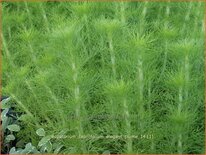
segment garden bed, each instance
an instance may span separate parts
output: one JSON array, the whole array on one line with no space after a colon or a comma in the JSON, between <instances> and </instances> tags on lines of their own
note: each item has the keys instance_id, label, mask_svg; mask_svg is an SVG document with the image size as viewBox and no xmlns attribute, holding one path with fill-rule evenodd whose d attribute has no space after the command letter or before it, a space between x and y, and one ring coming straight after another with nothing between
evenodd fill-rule
<instances>
[{"instance_id":1,"label":"garden bed","mask_svg":"<svg viewBox=\"0 0 206 155\"><path fill-rule=\"evenodd\" d=\"M18 154L35 153L74 153L95 154L140 153L147 154L151 153L161 154L176 153L183 154L190 153L195 154L204 153L204 73L204 2L2 2L3 11L2 18L3 29L2 38L2 92L9 97L2 100L2 130L4 137L2 153L14 153Z\"/></svg>"}]
</instances>

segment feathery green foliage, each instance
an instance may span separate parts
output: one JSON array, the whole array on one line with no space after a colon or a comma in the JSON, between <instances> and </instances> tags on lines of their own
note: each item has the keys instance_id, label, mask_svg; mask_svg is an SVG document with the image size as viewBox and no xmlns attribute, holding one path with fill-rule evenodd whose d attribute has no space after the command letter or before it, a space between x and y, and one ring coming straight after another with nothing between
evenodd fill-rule
<instances>
[{"instance_id":1,"label":"feathery green foliage","mask_svg":"<svg viewBox=\"0 0 206 155\"><path fill-rule=\"evenodd\" d=\"M15 111L21 114L18 119L21 130L15 135L16 141L21 140L24 144L29 143L25 148L36 146L43 153L119 153L142 153L146 154L153 153L193 153L197 154L204 153L204 44L204 2L198 2L14 2L3 2L3 31L2 35L3 63L2 89L4 94L10 96L15 102ZM9 152L16 152L15 147ZM17 148L17 144L11 143Z\"/></svg>"}]
</instances>

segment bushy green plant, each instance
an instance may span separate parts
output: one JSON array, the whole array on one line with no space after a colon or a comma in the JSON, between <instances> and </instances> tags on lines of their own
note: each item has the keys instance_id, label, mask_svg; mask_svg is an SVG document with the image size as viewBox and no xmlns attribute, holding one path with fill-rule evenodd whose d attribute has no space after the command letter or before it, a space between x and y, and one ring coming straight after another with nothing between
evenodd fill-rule
<instances>
[{"instance_id":1,"label":"bushy green plant","mask_svg":"<svg viewBox=\"0 0 206 155\"><path fill-rule=\"evenodd\" d=\"M16 112L21 114L18 118L20 129L13 137L13 131L7 133L7 140L21 139L24 144L20 148L14 145L9 153L96 153L100 154L133 153L180 153L204 153L204 43L204 2L199 2L14 2L2 2L3 11L2 56L3 67L2 86L3 94L9 95ZM17 130L16 126L7 126L12 124L6 123L5 129ZM6 110L2 112L4 117Z\"/></svg>"}]
</instances>

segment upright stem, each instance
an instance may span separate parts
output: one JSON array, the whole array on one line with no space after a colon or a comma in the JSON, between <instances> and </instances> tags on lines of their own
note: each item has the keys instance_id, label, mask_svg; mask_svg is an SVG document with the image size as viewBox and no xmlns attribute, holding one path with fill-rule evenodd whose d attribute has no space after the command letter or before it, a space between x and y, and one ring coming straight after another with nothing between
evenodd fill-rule
<instances>
[{"instance_id":1,"label":"upright stem","mask_svg":"<svg viewBox=\"0 0 206 155\"><path fill-rule=\"evenodd\" d=\"M169 4L166 8L166 17L168 17L170 13L170 9Z\"/></svg>"},{"instance_id":2,"label":"upright stem","mask_svg":"<svg viewBox=\"0 0 206 155\"><path fill-rule=\"evenodd\" d=\"M48 22L49 23L44 9L42 5L42 3L40 3L40 7L42 11L42 15L45 22L46 28L49 33L50 31L49 26Z\"/></svg>"},{"instance_id":3,"label":"upright stem","mask_svg":"<svg viewBox=\"0 0 206 155\"><path fill-rule=\"evenodd\" d=\"M183 88L181 87L179 87L179 100L178 107L178 111L180 114L182 109L183 95Z\"/></svg>"},{"instance_id":4,"label":"upright stem","mask_svg":"<svg viewBox=\"0 0 206 155\"><path fill-rule=\"evenodd\" d=\"M125 116L126 129L127 133L128 136L131 136L130 133L131 135L131 125L129 120L130 120L129 110L128 107L126 98L123 99L123 104ZM129 137L128 137L127 146L127 153L132 153L132 139Z\"/></svg>"},{"instance_id":5,"label":"upright stem","mask_svg":"<svg viewBox=\"0 0 206 155\"><path fill-rule=\"evenodd\" d=\"M196 10L198 10L196 15L195 16L194 28L193 28L196 33L193 34L199 33L198 32L199 28L198 27L198 21L199 23L198 17L201 16L201 8L202 2L200 1L199 0L198 5ZM202 22L202 29L201 29L203 33L205 30L205 19L203 19Z\"/></svg>"},{"instance_id":6,"label":"upright stem","mask_svg":"<svg viewBox=\"0 0 206 155\"><path fill-rule=\"evenodd\" d=\"M121 18L121 22L124 24L126 20L125 19L125 7L124 2L120 2L120 6Z\"/></svg>"},{"instance_id":7,"label":"upright stem","mask_svg":"<svg viewBox=\"0 0 206 155\"><path fill-rule=\"evenodd\" d=\"M180 114L182 109L183 95L183 88L181 87L179 87L179 96L178 111L179 115ZM181 131L178 135L178 146L177 150L178 148L178 153L181 154L182 154L183 150L182 145L182 134Z\"/></svg>"},{"instance_id":8,"label":"upright stem","mask_svg":"<svg viewBox=\"0 0 206 155\"><path fill-rule=\"evenodd\" d=\"M91 38L89 30L89 19L87 15L84 15L83 18L83 22L85 23L85 27L86 31L85 32L87 37L88 43L90 46L91 44Z\"/></svg>"},{"instance_id":9,"label":"upright stem","mask_svg":"<svg viewBox=\"0 0 206 155\"><path fill-rule=\"evenodd\" d=\"M168 57L167 59L168 55L168 44L167 37L165 41L165 46L164 51L165 49L164 54L164 58L162 71L160 75L162 76L163 75L166 68L167 62ZM165 15L166 13L166 18L168 18L170 13L170 9L169 4L166 8L166 12ZM167 23L167 20L164 24L165 27Z\"/></svg>"},{"instance_id":10,"label":"upright stem","mask_svg":"<svg viewBox=\"0 0 206 155\"><path fill-rule=\"evenodd\" d=\"M151 98L151 81L149 81L148 88L148 96L149 100L148 107L150 115L151 115L151 104L150 106Z\"/></svg>"},{"instance_id":11,"label":"upright stem","mask_svg":"<svg viewBox=\"0 0 206 155\"><path fill-rule=\"evenodd\" d=\"M189 58L187 54L185 57L185 80L186 84L185 89L185 97L187 101L188 98L188 91L189 77Z\"/></svg>"},{"instance_id":12,"label":"upright stem","mask_svg":"<svg viewBox=\"0 0 206 155\"><path fill-rule=\"evenodd\" d=\"M28 14L29 24L33 25L32 24L31 14L26 1L24 2L26 9L26 10Z\"/></svg>"},{"instance_id":13,"label":"upright stem","mask_svg":"<svg viewBox=\"0 0 206 155\"><path fill-rule=\"evenodd\" d=\"M142 14L143 18L145 18L147 11L147 7L148 1L146 1L143 9Z\"/></svg>"},{"instance_id":14,"label":"upright stem","mask_svg":"<svg viewBox=\"0 0 206 155\"><path fill-rule=\"evenodd\" d=\"M77 122L78 126L77 124L78 131L76 132L78 132L78 136L82 136L84 133L82 125L81 111L80 96L80 90L78 82L77 84L78 76L78 71L76 67L76 64L73 60L72 65L73 76L74 88L74 99L76 106L75 112L77 120L78 120ZM81 146L83 151L83 154L86 150L84 143L81 142Z\"/></svg>"},{"instance_id":15,"label":"upright stem","mask_svg":"<svg viewBox=\"0 0 206 155\"><path fill-rule=\"evenodd\" d=\"M143 75L142 60L141 55L140 58L138 60L138 73L139 87L139 91L140 101L142 105L143 99L143 91L144 85L143 80L144 76Z\"/></svg>"},{"instance_id":16,"label":"upright stem","mask_svg":"<svg viewBox=\"0 0 206 155\"><path fill-rule=\"evenodd\" d=\"M112 66L112 70L114 78L116 78L116 73L115 60L115 55L113 47L112 39L110 36L109 41L109 47L111 60Z\"/></svg>"},{"instance_id":17,"label":"upright stem","mask_svg":"<svg viewBox=\"0 0 206 155\"><path fill-rule=\"evenodd\" d=\"M79 85L77 84L77 80L78 76L76 67L75 62L72 62L73 79L74 85L75 85L74 88L74 98L76 106L75 113L76 111L76 117L79 121L80 119L80 101L79 103L80 94ZM79 135L82 135L82 131L81 133L82 130L79 130ZM80 129L81 129L81 125L79 124Z\"/></svg>"},{"instance_id":18,"label":"upright stem","mask_svg":"<svg viewBox=\"0 0 206 155\"><path fill-rule=\"evenodd\" d=\"M139 24L140 28L139 26L140 33L143 33L145 27L144 23L145 25L145 19L147 12L147 7L148 1L146 1L144 5L143 10L141 16L141 21L142 19L140 26Z\"/></svg>"},{"instance_id":19,"label":"upright stem","mask_svg":"<svg viewBox=\"0 0 206 155\"><path fill-rule=\"evenodd\" d=\"M152 112L150 102L151 104L151 81L149 81L148 88L148 95L149 101L148 106L149 114L151 117ZM153 154L155 152L153 152L155 148L154 144L155 146L154 141L154 140L152 137L151 142L151 146L150 147L152 151ZM152 124L151 123L151 125L152 125Z\"/></svg>"},{"instance_id":20,"label":"upright stem","mask_svg":"<svg viewBox=\"0 0 206 155\"><path fill-rule=\"evenodd\" d=\"M159 21L160 20L162 7L161 5L159 9L158 8L157 21Z\"/></svg>"},{"instance_id":21,"label":"upright stem","mask_svg":"<svg viewBox=\"0 0 206 155\"><path fill-rule=\"evenodd\" d=\"M139 106L140 110L139 108L140 116L139 115L140 119L140 126L141 130L143 128L142 123L143 116L144 110L143 96L144 82L143 70L142 63L142 58L143 57L139 56L138 61L138 79L139 95L139 104L140 108Z\"/></svg>"},{"instance_id":22,"label":"upright stem","mask_svg":"<svg viewBox=\"0 0 206 155\"><path fill-rule=\"evenodd\" d=\"M110 102L111 104L111 113L112 119L115 119L116 118L115 113L115 109L113 108L114 102L111 98ZM113 129L114 133L117 133L117 125L115 121L112 121L113 128L114 130Z\"/></svg>"},{"instance_id":23,"label":"upright stem","mask_svg":"<svg viewBox=\"0 0 206 155\"><path fill-rule=\"evenodd\" d=\"M167 62L168 57L167 59L168 56L168 43L169 42L165 41L165 48L164 55L163 66L162 71L160 75L162 76L164 73L166 68Z\"/></svg>"},{"instance_id":24,"label":"upright stem","mask_svg":"<svg viewBox=\"0 0 206 155\"><path fill-rule=\"evenodd\" d=\"M9 40L11 39L11 28L9 26L8 28Z\"/></svg>"},{"instance_id":25,"label":"upright stem","mask_svg":"<svg viewBox=\"0 0 206 155\"><path fill-rule=\"evenodd\" d=\"M4 50L5 48L6 55L11 66L14 67L15 67L15 66L12 60L11 59L11 55L9 50L8 49L7 44L3 35L3 33L1 34Z\"/></svg>"},{"instance_id":26,"label":"upright stem","mask_svg":"<svg viewBox=\"0 0 206 155\"><path fill-rule=\"evenodd\" d=\"M182 154L183 150L182 149L182 134L179 134L178 137L178 153L181 154Z\"/></svg>"},{"instance_id":27,"label":"upright stem","mask_svg":"<svg viewBox=\"0 0 206 155\"><path fill-rule=\"evenodd\" d=\"M185 99L188 100L188 92L189 76L189 59L188 54L186 54L184 60L185 58L184 63L184 64L183 68L184 66L185 78L185 82L186 84L184 88L185 95ZM179 87L179 97L178 112L180 114L182 110L183 98L183 87ZM185 21L184 23L182 32L184 33L186 29L186 22L189 21L190 17L189 18L190 14L192 5L192 2L190 2L188 11L187 12L185 17ZM182 140L182 135L181 131L178 135L178 145L177 147L179 155L180 153L181 155L183 151Z\"/></svg>"},{"instance_id":28,"label":"upright stem","mask_svg":"<svg viewBox=\"0 0 206 155\"><path fill-rule=\"evenodd\" d=\"M190 17L189 18L190 14L192 5L192 2L190 2L188 11L187 12L185 17L185 21L183 27L182 31L183 29L183 34L185 32L186 24L187 21L189 21Z\"/></svg>"}]
</instances>

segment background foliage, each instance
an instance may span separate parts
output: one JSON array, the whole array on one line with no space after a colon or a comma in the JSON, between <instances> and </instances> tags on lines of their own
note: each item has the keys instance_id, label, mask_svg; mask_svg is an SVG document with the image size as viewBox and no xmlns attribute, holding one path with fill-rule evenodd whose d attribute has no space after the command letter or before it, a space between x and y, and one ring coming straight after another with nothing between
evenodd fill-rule
<instances>
[{"instance_id":1,"label":"background foliage","mask_svg":"<svg viewBox=\"0 0 206 155\"><path fill-rule=\"evenodd\" d=\"M32 149L38 152L35 147L41 152L56 153L167 153L204 153L204 13L204 2L198 2L3 2L3 31L2 35L3 47L3 73L2 80L3 94L11 97L13 101L11 105L15 110L18 124L21 128L15 135L15 140L10 148L14 146L21 154L22 148L30 153ZM140 139L128 138L100 138L67 138L73 135L77 136L92 135L97 136L118 135L124 135L128 136L135 135L153 135L153 137ZM15 148L12 149L11 153L16 152ZM7 152L5 147L2 152Z\"/></svg>"}]
</instances>

